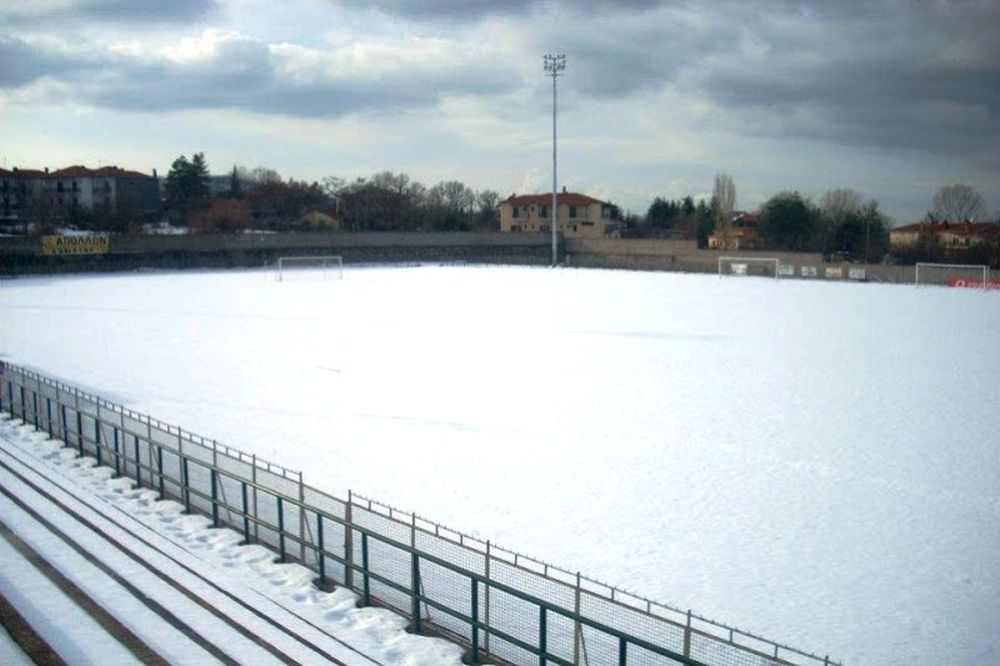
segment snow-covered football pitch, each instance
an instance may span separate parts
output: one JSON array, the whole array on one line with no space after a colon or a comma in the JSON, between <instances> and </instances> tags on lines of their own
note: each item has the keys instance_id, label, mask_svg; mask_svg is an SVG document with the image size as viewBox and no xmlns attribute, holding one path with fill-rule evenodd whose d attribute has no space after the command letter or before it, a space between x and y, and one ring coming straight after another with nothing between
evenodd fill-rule
<instances>
[{"instance_id":1,"label":"snow-covered football pitch","mask_svg":"<svg viewBox=\"0 0 1000 666\"><path fill-rule=\"evenodd\" d=\"M348 488L523 552L794 646L858 664L1000 663L1000 292L617 271L428 266L344 269L343 280L303 272L279 283L266 271L165 273L27 278L0 282L0 354L162 419L303 471L311 484L343 496Z\"/></svg>"}]
</instances>

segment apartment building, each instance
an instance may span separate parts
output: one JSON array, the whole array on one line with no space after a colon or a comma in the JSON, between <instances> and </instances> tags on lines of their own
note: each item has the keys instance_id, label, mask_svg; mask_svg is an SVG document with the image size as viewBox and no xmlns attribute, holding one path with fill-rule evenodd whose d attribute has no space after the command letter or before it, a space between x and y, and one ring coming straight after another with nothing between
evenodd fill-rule
<instances>
[{"instance_id":1,"label":"apartment building","mask_svg":"<svg viewBox=\"0 0 1000 666\"><path fill-rule=\"evenodd\" d=\"M612 219L612 206L608 203L579 193L567 192L564 187L562 192L557 194L557 215L558 229L565 237L599 237L616 236L620 231L621 225L619 221ZM547 232L551 231L552 213L552 194L512 195L498 204L500 215L500 227L502 232Z\"/></svg>"},{"instance_id":2,"label":"apartment building","mask_svg":"<svg viewBox=\"0 0 1000 666\"><path fill-rule=\"evenodd\" d=\"M15 168L11 170L0 169L0 221L15 222L62 219L75 210L103 213L113 217L136 214L156 209L160 203L156 172L151 176L113 166L91 169L81 166L72 166L54 171Z\"/></svg>"}]
</instances>

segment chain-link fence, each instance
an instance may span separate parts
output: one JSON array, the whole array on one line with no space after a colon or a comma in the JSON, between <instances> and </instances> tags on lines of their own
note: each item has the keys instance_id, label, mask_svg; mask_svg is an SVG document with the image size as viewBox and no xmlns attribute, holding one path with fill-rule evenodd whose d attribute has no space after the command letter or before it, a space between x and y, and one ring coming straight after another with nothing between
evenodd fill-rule
<instances>
[{"instance_id":1,"label":"chain-link fence","mask_svg":"<svg viewBox=\"0 0 1000 666\"><path fill-rule=\"evenodd\" d=\"M214 525L239 531L247 543L259 543L274 550L279 560L299 563L315 571L320 587L347 586L360 596L359 604L383 606L409 618L411 631L445 636L466 646L468 663L538 664L716 664L724 666L829 665L836 662L644 598L461 533L351 492L345 500L304 484L302 474L191 433L18 366L0 363L0 409L114 470L212 520Z\"/></svg>"}]
</instances>

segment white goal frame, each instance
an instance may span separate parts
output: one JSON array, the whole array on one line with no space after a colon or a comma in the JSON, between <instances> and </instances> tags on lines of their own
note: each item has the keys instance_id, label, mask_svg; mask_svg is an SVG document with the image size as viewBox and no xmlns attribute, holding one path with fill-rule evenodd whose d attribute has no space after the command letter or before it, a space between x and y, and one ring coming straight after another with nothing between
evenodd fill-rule
<instances>
[{"instance_id":1,"label":"white goal frame","mask_svg":"<svg viewBox=\"0 0 1000 666\"><path fill-rule=\"evenodd\" d=\"M324 271L324 278L328 276L329 269L334 268L336 272L337 279L343 279L343 258L339 255L321 255L319 256L283 256L278 258L276 280L282 283L286 268L297 263L308 263L315 267Z\"/></svg>"},{"instance_id":2,"label":"white goal frame","mask_svg":"<svg viewBox=\"0 0 1000 666\"><path fill-rule=\"evenodd\" d=\"M928 282L921 283L920 278L920 274L921 268L927 268L959 270L981 270L981 276L980 280L984 291L988 289L989 275L989 266L978 264L955 264L924 262L917 262L915 269L915 287L927 286ZM947 284L941 285L937 283L932 286L948 286Z\"/></svg>"},{"instance_id":3,"label":"white goal frame","mask_svg":"<svg viewBox=\"0 0 1000 666\"><path fill-rule=\"evenodd\" d=\"M769 257L752 257L730 256L723 256L718 258L718 272L720 278L726 275L734 275L734 273L723 273L723 263L727 261L731 263L765 263L773 266L773 277L778 279L779 273L780 259Z\"/></svg>"}]
</instances>

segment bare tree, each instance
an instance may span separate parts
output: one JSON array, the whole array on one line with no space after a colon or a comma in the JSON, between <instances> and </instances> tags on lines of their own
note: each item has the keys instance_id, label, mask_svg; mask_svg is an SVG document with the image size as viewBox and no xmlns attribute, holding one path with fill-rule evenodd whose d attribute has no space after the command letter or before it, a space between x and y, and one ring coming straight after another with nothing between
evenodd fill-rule
<instances>
[{"instance_id":1,"label":"bare tree","mask_svg":"<svg viewBox=\"0 0 1000 666\"><path fill-rule=\"evenodd\" d=\"M717 230L727 230L731 227L736 198L736 190L732 177L727 174L717 174L714 180L712 202L712 207L715 218Z\"/></svg>"},{"instance_id":2,"label":"bare tree","mask_svg":"<svg viewBox=\"0 0 1000 666\"><path fill-rule=\"evenodd\" d=\"M476 201L481 215L492 218L495 214L500 200L500 194L496 191L490 189L486 189L476 193Z\"/></svg>"},{"instance_id":3,"label":"bare tree","mask_svg":"<svg viewBox=\"0 0 1000 666\"><path fill-rule=\"evenodd\" d=\"M974 187L964 184L955 184L948 186L941 187L934 196L929 214L933 221L954 223L966 221L974 221L985 216L986 209L984 200Z\"/></svg>"},{"instance_id":4,"label":"bare tree","mask_svg":"<svg viewBox=\"0 0 1000 666\"><path fill-rule=\"evenodd\" d=\"M856 191L849 188L838 188L827 191L820 200L820 209L828 222L834 225L842 223L849 217L860 213L865 205L862 196Z\"/></svg>"}]
</instances>

